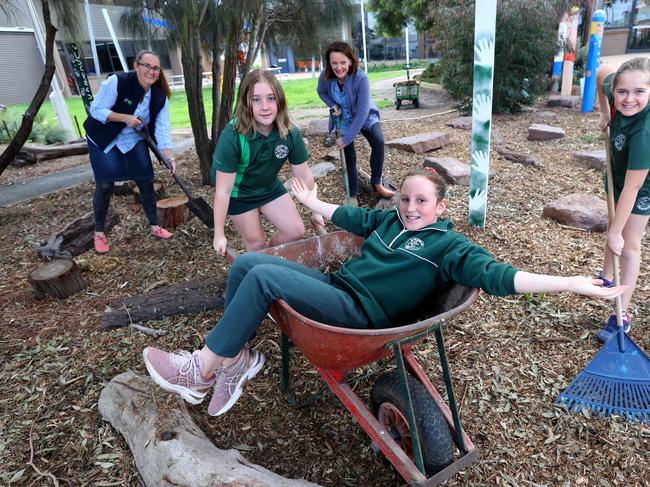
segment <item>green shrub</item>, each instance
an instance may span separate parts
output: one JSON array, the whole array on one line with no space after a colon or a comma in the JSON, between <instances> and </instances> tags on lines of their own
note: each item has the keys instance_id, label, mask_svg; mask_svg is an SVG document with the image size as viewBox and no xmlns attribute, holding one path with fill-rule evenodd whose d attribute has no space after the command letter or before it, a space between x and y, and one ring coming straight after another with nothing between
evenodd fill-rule
<instances>
[{"instance_id":1,"label":"green shrub","mask_svg":"<svg viewBox=\"0 0 650 487\"><path fill-rule=\"evenodd\" d=\"M421 81L440 84L442 79L442 72L440 66L438 62L431 62L426 68L417 78Z\"/></svg>"},{"instance_id":2,"label":"green shrub","mask_svg":"<svg viewBox=\"0 0 650 487\"><path fill-rule=\"evenodd\" d=\"M501 0L497 5L496 35L493 104L493 113L520 113L522 105L531 105L543 90L557 44L557 6L552 2L540 0ZM474 11L473 2L463 2L465 4L439 10L446 20L440 23L443 54L440 66L444 88L459 102L462 109L470 109L472 100L474 48Z\"/></svg>"},{"instance_id":3,"label":"green shrub","mask_svg":"<svg viewBox=\"0 0 650 487\"><path fill-rule=\"evenodd\" d=\"M65 131L59 126L48 120L46 120L40 113L36 115L28 141L43 144L50 144L58 142L65 142L67 139ZM16 110L12 110L11 107L6 111L0 112L0 144L8 144L16 133L22 121L22 113Z\"/></svg>"},{"instance_id":4,"label":"green shrub","mask_svg":"<svg viewBox=\"0 0 650 487\"><path fill-rule=\"evenodd\" d=\"M62 127L58 126L48 127L45 133L45 142L48 144L52 144L60 142L66 142L68 139L66 132Z\"/></svg>"}]
</instances>

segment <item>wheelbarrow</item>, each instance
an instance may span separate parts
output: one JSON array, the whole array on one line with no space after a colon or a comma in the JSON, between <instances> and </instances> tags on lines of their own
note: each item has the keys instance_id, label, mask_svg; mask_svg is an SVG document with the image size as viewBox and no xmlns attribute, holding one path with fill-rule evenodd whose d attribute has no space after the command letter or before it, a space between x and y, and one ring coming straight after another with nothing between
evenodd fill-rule
<instances>
[{"instance_id":1,"label":"wheelbarrow","mask_svg":"<svg viewBox=\"0 0 650 487\"><path fill-rule=\"evenodd\" d=\"M419 108L419 81L415 80L407 80L393 83L395 90L395 104L396 110L399 110L403 101L411 101L414 108Z\"/></svg>"},{"instance_id":2,"label":"wheelbarrow","mask_svg":"<svg viewBox=\"0 0 650 487\"><path fill-rule=\"evenodd\" d=\"M355 329L332 326L314 321L298 313L282 300L275 301L269 312L282 331L282 390L290 395L289 348L293 345L299 349L370 437L374 446L381 451L410 486L432 486L443 482L478 459L480 453L462 429L448 365L441 326L450 318L470 306L478 298L479 290L456 285L432 297L419 312L423 318L415 323L387 329ZM265 249L262 253L286 258L310 267L323 268L330 264L344 260L358 252L364 239L344 231L338 231L324 235ZM442 398L412 353L411 346L431 334L435 335L449 405ZM393 359L396 370L380 376L373 385L370 409L351 388L347 377L352 370L382 359Z\"/></svg>"}]
</instances>

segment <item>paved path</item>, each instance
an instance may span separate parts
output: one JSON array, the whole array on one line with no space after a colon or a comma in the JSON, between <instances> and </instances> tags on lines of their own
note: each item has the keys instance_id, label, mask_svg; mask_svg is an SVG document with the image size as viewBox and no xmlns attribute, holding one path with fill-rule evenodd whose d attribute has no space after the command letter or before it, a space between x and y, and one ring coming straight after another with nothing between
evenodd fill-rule
<instances>
[{"instance_id":1,"label":"paved path","mask_svg":"<svg viewBox=\"0 0 650 487\"><path fill-rule=\"evenodd\" d=\"M18 183L0 186L0 208L5 208L37 197L66 189L87 182L94 180L91 164L87 163L80 166L76 166L69 169L34 178ZM185 137L175 142L174 153L180 153L194 147L194 141L190 133L190 138Z\"/></svg>"}]
</instances>

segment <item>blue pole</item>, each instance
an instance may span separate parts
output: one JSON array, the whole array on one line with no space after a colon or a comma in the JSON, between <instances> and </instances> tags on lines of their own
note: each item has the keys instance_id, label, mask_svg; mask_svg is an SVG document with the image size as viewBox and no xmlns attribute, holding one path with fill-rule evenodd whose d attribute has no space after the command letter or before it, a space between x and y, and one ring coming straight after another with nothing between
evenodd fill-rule
<instances>
[{"instance_id":1,"label":"blue pole","mask_svg":"<svg viewBox=\"0 0 650 487\"><path fill-rule=\"evenodd\" d=\"M592 14L591 27L591 31L589 41L588 54L585 71L585 80L582 101L581 112L593 112L594 103L596 92L596 76L599 63L603 33L604 29L604 24L606 17L604 10L597 10Z\"/></svg>"}]
</instances>

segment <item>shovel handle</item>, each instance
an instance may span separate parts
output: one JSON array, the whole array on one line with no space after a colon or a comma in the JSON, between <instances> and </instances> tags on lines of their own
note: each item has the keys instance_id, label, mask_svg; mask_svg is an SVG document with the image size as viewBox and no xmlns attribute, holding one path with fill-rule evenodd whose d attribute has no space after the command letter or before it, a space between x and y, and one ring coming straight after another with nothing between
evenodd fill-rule
<instances>
[{"instance_id":1,"label":"shovel handle","mask_svg":"<svg viewBox=\"0 0 650 487\"><path fill-rule=\"evenodd\" d=\"M608 226L608 231L615 218L615 207L613 181L613 173L611 153L610 131L608 126L605 132L606 157L607 175L607 202L609 223ZM620 332L623 328L623 321L622 300L620 295L615 298L616 315L618 331L618 345L621 352L625 352L624 336L624 332ZM620 286L620 275L619 256L610 251L613 260L614 282L616 286Z\"/></svg>"}]
</instances>

